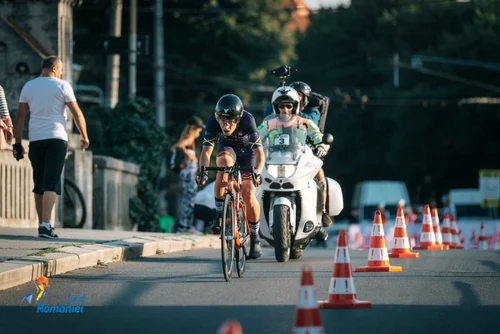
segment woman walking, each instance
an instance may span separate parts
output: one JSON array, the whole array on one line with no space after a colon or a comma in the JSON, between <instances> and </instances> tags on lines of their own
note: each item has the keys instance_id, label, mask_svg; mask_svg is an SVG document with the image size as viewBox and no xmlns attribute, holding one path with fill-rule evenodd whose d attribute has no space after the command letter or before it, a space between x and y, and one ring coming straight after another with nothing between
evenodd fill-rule
<instances>
[{"instance_id":1,"label":"woman walking","mask_svg":"<svg viewBox=\"0 0 500 334\"><path fill-rule=\"evenodd\" d=\"M193 115L188 121L188 123L184 129L177 142L172 148L175 155L174 160L178 161L177 169L180 169L180 174L182 189L182 198L180 208L179 220L177 226L177 233L190 233L201 234L193 227L194 213L194 201L197 190L196 175L198 168L198 162L195 150L195 141L200 135L205 126L201 119Z\"/></svg>"}]
</instances>

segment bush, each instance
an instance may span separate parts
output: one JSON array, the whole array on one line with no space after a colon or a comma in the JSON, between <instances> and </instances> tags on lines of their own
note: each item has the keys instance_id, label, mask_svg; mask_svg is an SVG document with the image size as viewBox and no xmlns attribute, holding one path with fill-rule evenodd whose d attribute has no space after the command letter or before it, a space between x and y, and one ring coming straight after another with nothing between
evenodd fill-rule
<instances>
[{"instance_id":1,"label":"bush","mask_svg":"<svg viewBox=\"0 0 500 334\"><path fill-rule=\"evenodd\" d=\"M168 149L171 145L172 139L167 135L165 130L160 128L156 122L156 114L154 106L146 99L138 98L131 101L121 102L110 112L102 112L100 116L102 124L103 134L99 138L101 142L99 153L105 155L140 165L141 169L138 182L138 195L130 201L130 217L133 224L138 224L139 231L150 231L155 232L159 231L158 223L160 214L159 210L158 189L162 166L165 161Z\"/></svg>"}]
</instances>

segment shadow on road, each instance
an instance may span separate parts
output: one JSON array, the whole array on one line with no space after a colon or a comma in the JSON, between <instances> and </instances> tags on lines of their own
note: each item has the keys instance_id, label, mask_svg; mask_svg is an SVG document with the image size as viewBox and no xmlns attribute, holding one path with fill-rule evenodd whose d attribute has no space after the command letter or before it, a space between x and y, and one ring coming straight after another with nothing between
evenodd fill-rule
<instances>
[{"instance_id":1,"label":"shadow on road","mask_svg":"<svg viewBox=\"0 0 500 334\"><path fill-rule=\"evenodd\" d=\"M0 307L0 322L2 326L2 334L40 332L41 324L49 324L50 328L45 327L48 333L69 333L73 334L86 333L145 333L149 332L199 334L214 334L222 322L229 318L238 319L242 324L244 333L272 334L291 333L295 315L295 305L273 306L257 306L196 306L100 307L86 306L82 314L39 314L33 306ZM362 333L379 334L393 333L418 334L434 334L477 333L479 323L481 331L487 333L497 332L497 318L500 313L500 306L468 308L459 307L433 306L373 305L373 309L343 310L321 310L321 316L325 333L358 334Z\"/></svg>"}]
</instances>

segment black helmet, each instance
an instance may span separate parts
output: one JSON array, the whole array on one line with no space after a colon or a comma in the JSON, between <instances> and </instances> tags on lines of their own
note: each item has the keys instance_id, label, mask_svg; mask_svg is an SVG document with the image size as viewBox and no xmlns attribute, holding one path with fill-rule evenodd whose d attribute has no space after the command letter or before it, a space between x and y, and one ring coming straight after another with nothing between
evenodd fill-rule
<instances>
[{"instance_id":1,"label":"black helmet","mask_svg":"<svg viewBox=\"0 0 500 334\"><path fill-rule=\"evenodd\" d=\"M304 96L301 102L301 104L304 108L309 103L311 96L311 91L312 93L311 87L307 84L301 81L298 81L293 83L289 86L302 93L303 93Z\"/></svg>"},{"instance_id":2,"label":"black helmet","mask_svg":"<svg viewBox=\"0 0 500 334\"><path fill-rule=\"evenodd\" d=\"M233 94L227 94L222 96L217 103L215 110L215 116L224 118L233 119L240 119L243 114L244 109L243 104L240 98Z\"/></svg>"}]
</instances>

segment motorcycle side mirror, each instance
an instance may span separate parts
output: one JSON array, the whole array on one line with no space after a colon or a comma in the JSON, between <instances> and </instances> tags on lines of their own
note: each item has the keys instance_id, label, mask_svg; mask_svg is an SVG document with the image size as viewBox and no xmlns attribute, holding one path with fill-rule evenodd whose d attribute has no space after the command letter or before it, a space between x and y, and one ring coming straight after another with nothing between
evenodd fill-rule
<instances>
[{"instance_id":1,"label":"motorcycle side mirror","mask_svg":"<svg viewBox=\"0 0 500 334\"><path fill-rule=\"evenodd\" d=\"M323 136L322 142L325 144L329 144L333 143L334 139L333 135L329 134L330 133L325 133Z\"/></svg>"}]
</instances>

